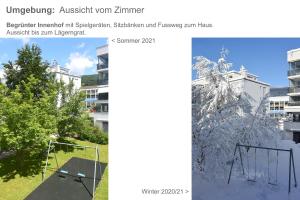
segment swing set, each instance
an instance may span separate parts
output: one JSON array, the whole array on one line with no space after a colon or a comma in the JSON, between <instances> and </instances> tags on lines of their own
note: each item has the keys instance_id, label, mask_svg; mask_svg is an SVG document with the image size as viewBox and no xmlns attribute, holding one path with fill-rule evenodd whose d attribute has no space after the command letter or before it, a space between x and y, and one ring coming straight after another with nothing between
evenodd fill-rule
<instances>
[{"instance_id":1,"label":"swing set","mask_svg":"<svg viewBox=\"0 0 300 200\"><path fill-rule=\"evenodd\" d=\"M294 186L297 187L297 183L295 171L294 161L293 150L292 148L288 149L271 148L247 145L238 144L238 142L235 147L233 158L231 162L231 166L228 181L228 185L230 182L234 162L236 158L237 149L239 151L239 155L242 168L243 175L245 175L245 171L244 167L242 154L241 149L241 147L246 149L247 172L247 181L249 181L256 182L257 172L257 161L256 163L257 157L257 149L267 150L267 159L268 179L268 184L273 185L277 185L278 181L277 179L278 177L278 162L279 152L288 152L289 154L289 177L288 184L289 182L288 191L290 194L291 186L291 174L293 171L294 182ZM275 179L274 181L271 181L270 170L270 151L274 151L276 152ZM249 151L250 149L254 149L254 177L250 177Z\"/></svg>"},{"instance_id":2,"label":"swing set","mask_svg":"<svg viewBox=\"0 0 300 200\"><path fill-rule=\"evenodd\" d=\"M73 174L67 169L62 168L65 166L60 167L56 156L56 151L57 153L56 146L60 145L59 146L59 150L63 149L60 147L65 147L67 151L71 148L75 148L82 149L84 150L86 155L87 148L88 149L94 149L95 151L95 162L94 166L93 183L93 192L92 196L94 200L96 187L97 166L98 163L99 169L99 173L101 173L101 167L99 157L99 151L98 146L93 147L91 146L83 146L75 144L56 142L50 140L48 146L47 156L46 163L44 169L42 173L42 181L44 181L49 159L49 154L53 151L55 161L56 165L56 170L59 174L59 177L64 178L67 176L77 177L79 182L82 182L82 178L87 178L87 174L83 171L85 170L79 168L80 164L79 162L75 164L77 164L78 170L76 174Z\"/></svg>"}]
</instances>

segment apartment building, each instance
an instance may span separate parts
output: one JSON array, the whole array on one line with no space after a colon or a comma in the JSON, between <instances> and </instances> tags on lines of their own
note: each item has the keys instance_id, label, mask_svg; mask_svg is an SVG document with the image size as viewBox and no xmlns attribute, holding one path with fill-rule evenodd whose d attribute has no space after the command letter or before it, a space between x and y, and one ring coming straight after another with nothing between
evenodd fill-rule
<instances>
[{"instance_id":1,"label":"apartment building","mask_svg":"<svg viewBox=\"0 0 300 200\"><path fill-rule=\"evenodd\" d=\"M288 113L291 121L285 124L285 129L288 131L292 132L293 136L293 140L297 143L299 143L300 141L300 48L297 49L294 49L287 52L287 59L289 68L287 73L289 82L289 89L288 93L289 99L288 105L285 109L287 113Z\"/></svg>"},{"instance_id":2,"label":"apartment building","mask_svg":"<svg viewBox=\"0 0 300 200\"><path fill-rule=\"evenodd\" d=\"M97 74L89 75L83 75L81 78L82 82L81 83L81 91L85 92L86 96L85 103L90 112L90 116L93 118L94 124L106 132L108 132L108 124L109 122L108 117L109 101L108 103L109 95L109 79L108 56L108 45L104 45L96 49L97 55Z\"/></svg>"},{"instance_id":3,"label":"apartment building","mask_svg":"<svg viewBox=\"0 0 300 200\"><path fill-rule=\"evenodd\" d=\"M81 77L70 73L70 69L62 67L54 60L51 65L49 69L52 74L54 74L55 79L63 81L66 85L71 83L72 81L74 85L74 87L75 91L76 90L80 89L81 85Z\"/></svg>"},{"instance_id":4,"label":"apartment building","mask_svg":"<svg viewBox=\"0 0 300 200\"><path fill-rule=\"evenodd\" d=\"M70 84L72 82L74 91L75 90L79 90L81 86L81 77L70 73L70 69L62 67L54 60L51 65L49 69L49 70L54 76L57 81L61 81L66 85ZM58 106L62 105L61 104L61 99L60 101L61 96L59 94L58 99Z\"/></svg>"},{"instance_id":5,"label":"apartment building","mask_svg":"<svg viewBox=\"0 0 300 200\"><path fill-rule=\"evenodd\" d=\"M234 90L238 93L246 93L249 95L249 99L254 111L258 106L259 106L261 102L266 96L269 93L270 89L270 85L259 80L258 79L259 77L255 75L248 72L244 66L241 66L240 70L238 71L232 71L228 72L223 76L227 77L229 82ZM200 78L201 79L194 80L192 84L195 85L205 85L205 81L204 80Z\"/></svg>"},{"instance_id":6,"label":"apartment building","mask_svg":"<svg viewBox=\"0 0 300 200\"><path fill-rule=\"evenodd\" d=\"M268 108L268 112L270 116L271 117L278 120L286 120L286 119L288 116L286 110L286 106L288 106L289 99L288 92L289 88L287 87L284 87L280 88L271 88L270 91Z\"/></svg>"}]
</instances>

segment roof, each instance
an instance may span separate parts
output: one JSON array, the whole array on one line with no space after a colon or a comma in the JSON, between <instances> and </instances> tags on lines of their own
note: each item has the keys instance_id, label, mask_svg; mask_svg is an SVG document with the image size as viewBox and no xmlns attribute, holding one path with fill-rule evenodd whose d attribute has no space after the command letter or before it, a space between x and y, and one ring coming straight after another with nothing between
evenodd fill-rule
<instances>
[{"instance_id":1,"label":"roof","mask_svg":"<svg viewBox=\"0 0 300 200\"><path fill-rule=\"evenodd\" d=\"M239 78L230 79L229 82L233 82L239 80L245 80L257 83L262 85L269 86L271 85L269 84L261 81L250 79L252 78L242 77L237 77Z\"/></svg>"},{"instance_id":2,"label":"roof","mask_svg":"<svg viewBox=\"0 0 300 200\"><path fill-rule=\"evenodd\" d=\"M286 52L290 53L300 51L300 48L296 48L298 49L292 49Z\"/></svg>"},{"instance_id":3,"label":"roof","mask_svg":"<svg viewBox=\"0 0 300 200\"><path fill-rule=\"evenodd\" d=\"M230 72L229 70L226 74L234 73L239 75L242 73L240 71L232 70ZM254 76L252 77L258 78L260 77L251 73L247 72L247 75Z\"/></svg>"}]
</instances>

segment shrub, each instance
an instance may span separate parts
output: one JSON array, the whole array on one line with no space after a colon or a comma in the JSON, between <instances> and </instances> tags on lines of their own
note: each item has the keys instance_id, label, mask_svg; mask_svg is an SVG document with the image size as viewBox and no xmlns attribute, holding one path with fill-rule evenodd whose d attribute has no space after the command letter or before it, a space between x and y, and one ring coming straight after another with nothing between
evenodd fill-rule
<instances>
[{"instance_id":1,"label":"shrub","mask_svg":"<svg viewBox=\"0 0 300 200\"><path fill-rule=\"evenodd\" d=\"M90 131L85 132L85 131L79 133L79 139L83 140L87 140L93 143L101 144L105 145L108 144L108 135L102 131L98 127L94 127L92 131L89 130L91 129L87 129Z\"/></svg>"}]
</instances>

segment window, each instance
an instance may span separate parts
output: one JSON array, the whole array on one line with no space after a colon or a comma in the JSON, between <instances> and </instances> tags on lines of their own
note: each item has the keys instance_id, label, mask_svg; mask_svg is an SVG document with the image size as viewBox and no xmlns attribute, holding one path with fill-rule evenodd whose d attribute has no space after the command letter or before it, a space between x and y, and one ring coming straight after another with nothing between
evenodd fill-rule
<instances>
[{"instance_id":1,"label":"window","mask_svg":"<svg viewBox=\"0 0 300 200\"><path fill-rule=\"evenodd\" d=\"M98 90L86 90L86 98L96 98L97 94L96 95L97 91Z\"/></svg>"},{"instance_id":2,"label":"window","mask_svg":"<svg viewBox=\"0 0 300 200\"><path fill-rule=\"evenodd\" d=\"M104 112L108 112L108 104L103 104L102 107L102 111Z\"/></svg>"},{"instance_id":3,"label":"window","mask_svg":"<svg viewBox=\"0 0 300 200\"><path fill-rule=\"evenodd\" d=\"M86 93L86 98L90 98L90 91L88 89Z\"/></svg>"},{"instance_id":4,"label":"window","mask_svg":"<svg viewBox=\"0 0 300 200\"><path fill-rule=\"evenodd\" d=\"M95 109L96 107L96 112L108 112L108 104L106 103L97 103Z\"/></svg>"},{"instance_id":5,"label":"window","mask_svg":"<svg viewBox=\"0 0 300 200\"><path fill-rule=\"evenodd\" d=\"M99 93L98 98L98 100L108 100L108 95L109 97L108 93Z\"/></svg>"}]
</instances>

